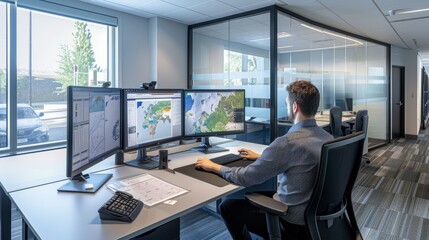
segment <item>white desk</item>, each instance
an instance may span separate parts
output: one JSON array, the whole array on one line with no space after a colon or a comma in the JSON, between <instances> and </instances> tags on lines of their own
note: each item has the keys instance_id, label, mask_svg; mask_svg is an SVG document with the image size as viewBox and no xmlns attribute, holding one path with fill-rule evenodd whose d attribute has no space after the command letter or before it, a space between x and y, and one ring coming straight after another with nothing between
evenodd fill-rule
<instances>
[{"instance_id":1,"label":"white desk","mask_svg":"<svg viewBox=\"0 0 429 240\"><path fill-rule=\"evenodd\" d=\"M0 183L7 193L44 184L67 179L66 178L66 148L54 150L33 153L0 158ZM87 172L95 172L115 167L115 158L113 156L90 168Z\"/></svg>"},{"instance_id":2,"label":"white desk","mask_svg":"<svg viewBox=\"0 0 429 240\"><path fill-rule=\"evenodd\" d=\"M109 180L108 184L118 178L127 177L141 173L146 172L154 176L188 190L189 192L173 199L178 201L173 207L162 203L149 208L145 206L137 218L133 223L101 223L97 210L104 203L112 196L112 192L104 186L94 194L78 193L57 192L57 188L66 182L64 181L57 182L10 193L11 200L15 203L22 215L25 222L37 238L44 239L127 239L151 230L159 226L207 204L217 199L239 190L243 188L230 184L224 187L217 187L179 173L173 174L163 170L143 170L127 166L120 166L102 172L113 174L113 178ZM194 163L198 157L202 156L210 158L228 153L222 152L214 154L204 154L194 151L188 151L170 155L169 168L175 168ZM267 146L244 142L234 141L219 145L228 148L233 152L245 146L261 153Z\"/></svg>"},{"instance_id":3,"label":"white desk","mask_svg":"<svg viewBox=\"0 0 429 240\"><path fill-rule=\"evenodd\" d=\"M0 239L11 239L11 203L8 195L13 192L42 185L54 182L61 181L66 179L66 148L61 149L53 150L7 157L0 158L0 197L1 201L0 205L1 209L0 210L1 216L0 221L1 225L0 228L1 232ZM115 160L113 156L87 170L90 172L95 172L115 167Z\"/></svg>"},{"instance_id":4,"label":"white desk","mask_svg":"<svg viewBox=\"0 0 429 240\"><path fill-rule=\"evenodd\" d=\"M329 115L319 115L315 117L316 122L318 126L324 128L329 126L330 120ZM343 115L342 120L342 122L351 123L349 122L354 122L355 118L355 116L350 116L344 117Z\"/></svg>"},{"instance_id":5,"label":"white desk","mask_svg":"<svg viewBox=\"0 0 429 240\"><path fill-rule=\"evenodd\" d=\"M66 180L66 148L51 150L0 158L0 239L11 239L11 203L9 193L60 181ZM92 173L116 167L115 162L115 157L113 156L84 171L87 173ZM214 144L231 141L230 139L218 138L211 138ZM192 146L183 145L170 149L173 151L180 151ZM125 160L132 159L136 155L130 154L125 154ZM156 153L151 152L152 155Z\"/></svg>"},{"instance_id":6,"label":"white desk","mask_svg":"<svg viewBox=\"0 0 429 240\"><path fill-rule=\"evenodd\" d=\"M316 123L317 125L322 128L327 127L329 126L330 120L329 115L318 115L315 117ZM267 120L260 120L256 121L254 118L253 120L247 121L246 122L246 123L262 125L269 125L271 121ZM345 117L342 117L342 122L352 122L355 120L355 116L349 116ZM278 125L281 126L292 126L293 124L294 123L290 123L279 121L278 120Z\"/></svg>"}]
</instances>

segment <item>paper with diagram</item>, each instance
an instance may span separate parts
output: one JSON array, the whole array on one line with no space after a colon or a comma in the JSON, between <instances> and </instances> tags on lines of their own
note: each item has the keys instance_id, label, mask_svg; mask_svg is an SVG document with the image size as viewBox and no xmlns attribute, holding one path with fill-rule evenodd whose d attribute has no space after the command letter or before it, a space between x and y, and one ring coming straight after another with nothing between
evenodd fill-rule
<instances>
[{"instance_id":1,"label":"paper with diagram","mask_svg":"<svg viewBox=\"0 0 429 240\"><path fill-rule=\"evenodd\" d=\"M126 192L132 194L134 198L141 200L144 204L148 206L152 206L170 199L188 192L187 190L181 188L148 174L143 174L135 176L117 181L107 186L114 191L118 190Z\"/></svg>"}]
</instances>

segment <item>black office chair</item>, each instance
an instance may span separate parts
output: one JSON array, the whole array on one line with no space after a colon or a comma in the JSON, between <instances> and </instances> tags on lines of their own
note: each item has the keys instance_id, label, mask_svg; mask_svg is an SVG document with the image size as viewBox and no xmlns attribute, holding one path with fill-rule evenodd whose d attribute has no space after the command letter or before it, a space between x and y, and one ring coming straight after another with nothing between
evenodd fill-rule
<instances>
[{"instance_id":1,"label":"black office chair","mask_svg":"<svg viewBox=\"0 0 429 240\"><path fill-rule=\"evenodd\" d=\"M331 133L334 137L335 138L346 135L350 130L349 125L343 124L342 123L342 112L340 107L336 106L330 108L330 131Z\"/></svg>"},{"instance_id":2,"label":"black office chair","mask_svg":"<svg viewBox=\"0 0 429 240\"><path fill-rule=\"evenodd\" d=\"M341 108L341 111L348 111L346 103L346 101L342 99L336 99L336 103L335 105Z\"/></svg>"},{"instance_id":3,"label":"black office chair","mask_svg":"<svg viewBox=\"0 0 429 240\"><path fill-rule=\"evenodd\" d=\"M369 122L368 110L359 110L356 114L355 123L355 127L354 131L357 132L361 131L364 132L365 136L366 140L367 139L368 126ZM368 151L368 143L365 139L363 154L364 156ZM370 163L370 159L365 156L362 157L366 160L366 163Z\"/></svg>"},{"instance_id":4,"label":"black office chair","mask_svg":"<svg viewBox=\"0 0 429 240\"><path fill-rule=\"evenodd\" d=\"M361 131L363 131L365 135L367 134L368 122L368 110L360 110L356 113L355 122L355 130L356 132ZM365 118L366 116L366 120L365 122Z\"/></svg>"},{"instance_id":5,"label":"black office chair","mask_svg":"<svg viewBox=\"0 0 429 240\"><path fill-rule=\"evenodd\" d=\"M351 195L354 184L359 170L365 136L363 132L358 132L325 143L322 147L321 160L313 192L305 212L305 219L308 235L310 239L362 239L357 223L352 204ZM251 203L265 211L270 239L281 239L281 229L279 217L287 214L288 206L269 197L255 193L250 193L245 196Z\"/></svg>"}]
</instances>

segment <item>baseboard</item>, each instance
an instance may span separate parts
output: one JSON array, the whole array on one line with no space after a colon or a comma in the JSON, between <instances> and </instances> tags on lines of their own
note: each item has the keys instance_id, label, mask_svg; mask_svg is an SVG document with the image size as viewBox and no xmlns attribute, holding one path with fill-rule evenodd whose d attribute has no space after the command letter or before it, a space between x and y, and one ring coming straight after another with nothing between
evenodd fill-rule
<instances>
[{"instance_id":1,"label":"baseboard","mask_svg":"<svg viewBox=\"0 0 429 240\"><path fill-rule=\"evenodd\" d=\"M418 135L405 134L405 138L408 139L417 140L418 139Z\"/></svg>"}]
</instances>

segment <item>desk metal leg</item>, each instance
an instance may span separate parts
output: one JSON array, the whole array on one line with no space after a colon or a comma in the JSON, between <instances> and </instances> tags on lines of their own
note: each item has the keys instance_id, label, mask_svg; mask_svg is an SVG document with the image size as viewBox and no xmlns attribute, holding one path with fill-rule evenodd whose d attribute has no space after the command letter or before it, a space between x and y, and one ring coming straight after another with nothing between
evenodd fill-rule
<instances>
[{"instance_id":1,"label":"desk metal leg","mask_svg":"<svg viewBox=\"0 0 429 240\"><path fill-rule=\"evenodd\" d=\"M2 187L0 187L0 215L1 216L0 221L0 239L11 239L11 201L4 191Z\"/></svg>"},{"instance_id":2,"label":"desk metal leg","mask_svg":"<svg viewBox=\"0 0 429 240\"><path fill-rule=\"evenodd\" d=\"M266 133L267 129L264 124L263 126L262 124L262 128L263 138L262 144L266 145L267 143L267 139L266 141L267 134Z\"/></svg>"},{"instance_id":3,"label":"desk metal leg","mask_svg":"<svg viewBox=\"0 0 429 240\"><path fill-rule=\"evenodd\" d=\"M25 240L29 239L28 231L28 227L24 219L22 219L22 239Z\"/></svg>"},{"instance_id":4,"label":"desk metal leg","mask_svg":"<svg viewBox=\"0 0 429 240\"><path fill-rule=\"evenodd\" d=\"M28 225L24 219L22 219L22 238L20 239L27 240L38 240L38 239L32 231L28 226Z\"/></svg>"}]
</instances>

